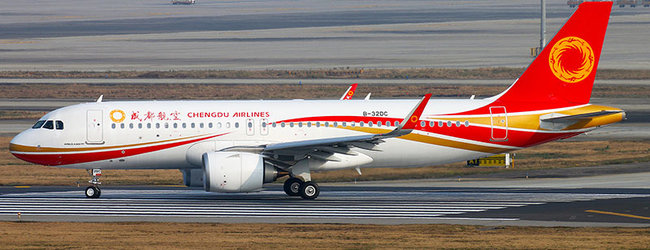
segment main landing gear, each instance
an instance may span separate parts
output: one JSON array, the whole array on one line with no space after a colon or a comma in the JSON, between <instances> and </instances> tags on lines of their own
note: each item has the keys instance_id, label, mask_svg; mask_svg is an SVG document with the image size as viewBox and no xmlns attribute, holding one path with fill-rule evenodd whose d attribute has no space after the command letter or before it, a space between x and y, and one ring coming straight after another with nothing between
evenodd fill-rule
<instances>
[{"instance_id":1,"label":"main landing gear","mask_svg":"<svg viewBox=\"0 0 650 250\"><path fill-rule=\"evenodd\" d=\"M303 199L312 200L318 197L320 190L318 185L314 182L310 181L304 182L299 178L291 177L285 181L284 186L284 190L287 195L292 196L301 196Z\"/></svg>"},{"instance_id":2,"label":"main landing gear","mask_svg":"<svg viewBox=\"0 0 650 250\"><path fill-rule=\"evenodd\" d=\"M92 184L92 185L86 188L85 193L86 197L89 198L99 198L101 194L101 191L99 187L100 184L99 179L101 176L101 169L91 169L93 170L88 170L89 173L92 177L92 179L88 182Z\"/></svg>"},{"instance_id":3,"label":"main landing gear","mask_svg":"<svg viewBox=\"0 0 650 250\"><path fill-rule=\"evenodd\" d=\"M320 188L316 183L311 181L311 177L308 159L297 162L297 163L289 169L291 177L285 181L284 186L284 190L287 195L292 196L300 196L304 199L308 200L312 200L317 198L320 192Z\"/></svg>"}]
</instances>

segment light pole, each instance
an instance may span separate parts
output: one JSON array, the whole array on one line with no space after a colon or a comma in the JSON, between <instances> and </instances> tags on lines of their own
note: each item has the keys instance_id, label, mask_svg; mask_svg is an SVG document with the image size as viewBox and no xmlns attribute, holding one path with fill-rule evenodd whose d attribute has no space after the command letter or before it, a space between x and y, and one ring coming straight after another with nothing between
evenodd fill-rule
<instances>
[{"instance_id":1,"label":"light pole","mask_svg":"<svg viewBox=\"0 0 650 250\"><path fill-rule=\"evenodd\" d=\"M544 47L546 43L545 35L546 31L546 11L545 0L540 0L541 2L541 12L540 35L540 44L539 49L540 47L540 52Z\"/></svg>"}]
</instances>

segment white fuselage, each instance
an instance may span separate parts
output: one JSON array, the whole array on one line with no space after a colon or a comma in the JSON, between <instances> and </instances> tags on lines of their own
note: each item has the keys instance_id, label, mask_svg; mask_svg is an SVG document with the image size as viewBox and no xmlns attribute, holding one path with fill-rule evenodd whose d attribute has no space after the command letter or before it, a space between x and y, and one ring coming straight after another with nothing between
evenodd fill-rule
<instances>
[{"instance_id":1,"label":"white fuselage","mask_svg":"<svg viewBox=\"0 0 650 250\"><path fill-rule=\"evenodd\" d=\"M125 156L112 157L96 161L66 162L53 162L49 165L72 168L141 169L201 168L201 155L207 151L213 151L234 146L252 146L272 143L368 134L357 129L375 129L392 130L396 125L386 119L401 120L418 100L399 100L319 101L311 100L261 101L146 101L89 103L70 106L56 110L44 116L41 120L61 120L65 125L63 130L31 129L20 134L14 141L38 141L40 145L30 145L35 147L64 149L60 154L66 154L65 149L71 149L70 154L95 153L123 150ZM364 161L362 166L342 166L347 167L419 167L471 159L490 154L482 152L397 138L391 138L371 150L359 148L357 151L372 158L371 162ZM474 109L489 103L490 99L477 100L431 100L424 111L422 116L434 117L438 114L454 113ZM152 147L178 141L185 142L188 138L203 137L211 135L220 135L212 138L158 150ZM416 134L453 139L445 135L416 130ZM460 127L455 122L450 126L460 132L468 128L463 122ZM489 145L501 148L505 151L517 148L503 145ZM293 120L309 117L311 121L299 122ZM370 124L367 119L384 119ZM133 155L127 153L134 150L144 151ZM434 120L438 124L438 119L426 119L427 123ZM152 149L141 150L144 146ZM485 144L476 140L475 144ZM491 134L485 133L487 139Z\"/></svg>"}]
</instances>

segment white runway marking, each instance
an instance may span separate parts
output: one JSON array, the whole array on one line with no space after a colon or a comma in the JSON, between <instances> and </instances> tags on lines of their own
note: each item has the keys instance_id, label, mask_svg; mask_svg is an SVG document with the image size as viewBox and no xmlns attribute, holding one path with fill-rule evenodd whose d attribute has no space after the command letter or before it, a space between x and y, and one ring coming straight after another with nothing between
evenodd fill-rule
<instances>
[{"instance_id":1,"label":"white runway marking","mask_svg":"<svg viewBox=\"0 0 650 250\"><path fill-rule=\"evenodd\" d=\"M239 218L257 218L261 217L276 218L384 218L427 219L440 218L447 215L457 215L466 213L539 204L544 203L524 201L477 201L468 202L450 201L439 201L417 198L422 193L414 192L406 192L407 199L398 199L406 193L394 192L370 192L356 200L349 200L347 192L331 192L337 199L321 199L314 201L305 201L298 199L276 199L286 197L282 192L272 191L262 192L260 200L246 196L216 195L194 190L105 190L101 199L78 198L83 194L78 191L34 193L15 193L0 196L0 215L14 215L20 212L24 216L34 215L65 216L75 216L122 217L126 216L143 217L169 216L180 217ZM482 218L482 220L517 220L510 218ZM241 197L250 199L229 199L234 197Z\"/></svg>"},{"instance_id":2,"label":"white runway marking","mask_svg":"<svg viewBox=\"0 0 650 250\"><path fill-rule=\"evenodd\" d=\"M40 216L48 216L57 220L80 220L80 218L104 218L109 221L125 219L166 221L170 218L197 220L214 220L229 219L237 221L283 221L287 219L305 219L349 221L354 220L373 223L382 218L400 221L441 220L512 221L520 220L516 218L487 218L473 217L472 213L545 204L549 202L565 202L587 200L619 198L639 196L634 194L535 193L523 192L464 192L460 191L448 192L397 191L366 191L362 194L346 191L329 191L315 201L305 201L295 197L286 197L282 191L264 191L259 193L234 195L208 193L194 189L107 189L102 191L102 198L98 199L83 198L83 191L67 191L15 193L0 195L0 215L7 220L20 213L23 218L36 218Z\"/></svg>"},{"instance_id":3,"label":"white runway marking","mask_svg":"<svg viewBox=\"0 0 650 250\"><path fill-rule=\"evenodd\" d=\"M517 207L539 203L487 202L453 202L449 203L441 202L432 203L426 202L421 204L415 203L410 205L402 204L390 204L367 202L357 205L340 205L324 201L311 202L309 206L305 204L278 204L280 202L251 204L218 204L221 202L197 202L200 204L192 204L195 200L187 201L152 199L154 200L122 199L99 200L89 199L74 199L20 198L0 198L0 214L16 214L20 212L23 216L34 215L67 215L90 216L192 216L203 217L256 217L260 216L271 217L327 217L346 218L350 217L413 218L427 218L461 214L469 212L479 212L491 209L501 209L509 207Z\"/></svg>"}]
</instances>

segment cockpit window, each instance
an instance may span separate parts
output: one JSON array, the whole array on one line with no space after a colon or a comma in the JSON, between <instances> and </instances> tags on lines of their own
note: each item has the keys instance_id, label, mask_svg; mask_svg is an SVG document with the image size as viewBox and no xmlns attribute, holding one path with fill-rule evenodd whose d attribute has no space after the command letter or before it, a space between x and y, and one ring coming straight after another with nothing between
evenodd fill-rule
<instances>
[{"instance_id":1,"label":"cockpit window","mask_svg":"<svg viewBox=\"0 0 650 250\"><path fill-rule=\"evenodd\" d=\"M64 128L64 123L61 121L58 120L54 123L56 123L56 129L59 130L63 130Z\"/></svg>"},{"instance_id":2,"label":"cockpit window","mask_svg":"<svg viewBox=\"0 0 650 250\"><path fill-rule=\"evenodd\" d=\"M48 120L48 122L47 120L43 126L43 128L48 129L54 129L54 124L52 120Z\"/></svg>"},{"instance_id":3,"label":"cockpit window","mask_svg":"<svg viewBox=\"0 0 650 250\"><path fill-rule=\"evenodd\" d=\"M32 129L36 129L41 128L46 121L44 120L40 120L36 122L32 127Z\"/></svg>"}]
</instances>

